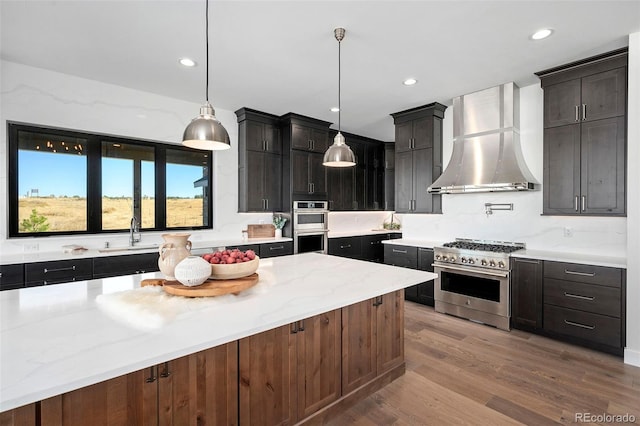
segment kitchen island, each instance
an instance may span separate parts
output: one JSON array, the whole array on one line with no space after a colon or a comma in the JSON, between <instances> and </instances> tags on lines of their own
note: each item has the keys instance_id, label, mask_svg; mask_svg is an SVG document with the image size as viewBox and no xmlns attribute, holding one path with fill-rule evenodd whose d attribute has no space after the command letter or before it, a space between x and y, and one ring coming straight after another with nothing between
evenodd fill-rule
<instances>
[{"instance_id":1,"label":"kitchen island","mask_svg":"<svg viewBox=\"0 0 640 426\"><path fill-rule=\"evenodd\" d=\"M115 310L101 309L96 299L106 300L119 292L146 292L158 294L157 289L139 289L141 279L162 276L154 273L7 291L0 293L1 332L0 337L0 413L41 401L44 414L52 406L44 401L54 401L53 407L62 410L75 399L64 400L64 395L122 378L128 378L109 392L123 393L143 384L130 384L136 374L142 382L161 382L162 374L169 375L170 362L215 348L223 348L230 371L226 378L238 377L240 423L260 423L259 418L243 421L243 399L258 409L256 386L246 375L281 371L285 377L277 378L283 382L295 375L304 376L303 366L316 354L325 355L333 351L333 364L323 361L323 365L342 373L342 384L321 376L320 395L326 387L336 387L333 397L326 398L314 407L306 403L295 390L281 398L278 404L282 412L288 411L289 421L304 419L323 406L334 405L346 396L363 391L375 378L384 377L384 372L395 371L395 378L404 371L403 348L403 306L401 297L392 297L407 287L436 278L432 273L313 253L260 260L258 285L240 295L203 299L184 299L152 324L137 323L126 315L114 315ZM260 367L259 353L273 350L274 342L284 343L284 354L289 356L291 363L283 362L280 369L271 364ZM385 369L384 358L394 345L403 357L396 356L392 368ZM344 377L350 371L364 372L365 364L374 366L373 373L359 377ZM396 332L387 343L379 337L390 323ZM281 388L271 379L262 379L271 393ZM362 344L361 330L371 330L371 342ZM333 326L334 336L327 340L320 329ZM367 351L380 359L362 361L362 354ZM201 368L204 357L200 357L193 369ZM233 395L227 395L227 406L233 402ZM319 347L313 350L314 337ZM177 383L177 373L170 378Z\"/></svg>"}]
</instances>

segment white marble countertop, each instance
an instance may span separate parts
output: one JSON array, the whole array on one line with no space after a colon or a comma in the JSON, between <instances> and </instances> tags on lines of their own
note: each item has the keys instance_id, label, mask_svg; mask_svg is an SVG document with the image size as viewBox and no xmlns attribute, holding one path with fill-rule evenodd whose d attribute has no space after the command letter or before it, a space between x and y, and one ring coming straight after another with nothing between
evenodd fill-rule
<instances>
[{"instance_id":1,"label":"white marble countertop","mask_svg":"<svg viewBox=\"0 0 640 426\"><path fill-rule=\"evenodd\" d=\"M397 230L375 229L369 230L351 231L333 232L329 231L328 236L329 239L333 238L337 238L357 236L376 235L393 233L394 234L402 234L402 230Z\"/></svg>"},{"instance_id":2,"label":"white marble countertop","mask_svg":"<svg viewBox=\"0 0 640 426\"><path fill-rule=\"evenodd\" d=\"M133 250L128 250L125 246L120 249L117 247L113 247L106 249L90 249L77 254L63 253L62 248L58 251L44 251L16 253L0 253L0 265L41 262L46 261L71 260L86 258L107 257L114 256L129 255L158 252L158 248L161 243L153 244L142 242L135 246ZM192 241L192 251L214 250L219 247L256 244L292 241L293 238L283 237L281 238L253 238L245 240L239 239L230 239L207 241Z\"/></svg>"},{"instance_id":3,"label":"white marble countertop","mask_svg":"<svg viewBox=\"0 0 640 426\"><path fill-rule=\"evenodd\" d=\"M412 239L400 238L401 239L386 240L381 242L384 244L398 245L411 246L421 248L432 248L441 245L445 242L441 241L419 240Z\"/></svg>"},{"instance_id":4,"label":"white marble countertop","mask_svg":"<svg viewBox=\"0 0 640 426\"><path fill-rule=\"evenodd\" d=\"M314 253L305 254L262 259L258 271L260 280L256 286L236 296L189 299L165 296L159 288L139 288L141 279L161 277L159 272L5 291L0 293L0 412L112 378L312 316L436 278L436 274L427 272ZM173 313L168 309L159 325L137 324L100 308L96 298L104 300L121 291L138 294L149 291L180 305Z\"/></svg>"},{"instance_id":5,"label":"white marble countertop","mask_svg":"<svg viewBox=\"0 0 640 426\"><path fill-rule=\"evenodd\" d=\"M524 258L529 258L543 260L562 262L584 264L609 267L621 268L626 269L627 261L625 257L614 257L599 255L562 252L543 250L535 250L527 249L511 253L511 257Z\"/></svg>"}]
</instances>

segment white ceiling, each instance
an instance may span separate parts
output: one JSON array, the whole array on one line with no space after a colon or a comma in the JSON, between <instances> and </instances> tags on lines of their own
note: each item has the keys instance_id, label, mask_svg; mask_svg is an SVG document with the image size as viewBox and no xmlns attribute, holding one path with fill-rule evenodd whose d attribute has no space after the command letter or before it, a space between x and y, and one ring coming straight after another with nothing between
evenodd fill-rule
<instances>
[{"instance_id":1,"label":"white ceiling","mask_svg":"<svg viewBox=\"0 0 640 426\"><path fill-rule=\"evenodd\" d=\"M532 73L627 45L627 34L640 31L640 0L608 1L334 1L214 1L210 5L210 98L215 108L234 111L244 106L280 115L290 111L337 123L337 114L328 110L337 104L338 45L332 30L341 26L347 30L342 46L342 130L389 141L393 140L393 122L388 114L435 101L450 105L453 97L513 80L522 87L538 81ZM0 0L0 46L2 59L199 103L205 101L204 0L103 0L68 1ZM553 37L537 42L528 39L531 33L544 26L555 29ZM193 57L200 65L189 70L177 64L178 57ZM401 84L406 77L418 78L418 84L410 88Z\"/></svg>"}]
</instances>

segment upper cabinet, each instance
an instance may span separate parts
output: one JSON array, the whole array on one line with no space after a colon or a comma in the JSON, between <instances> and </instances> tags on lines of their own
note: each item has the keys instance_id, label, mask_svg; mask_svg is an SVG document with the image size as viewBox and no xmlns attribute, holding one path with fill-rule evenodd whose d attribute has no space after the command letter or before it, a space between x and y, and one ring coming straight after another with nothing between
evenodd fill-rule
<instances>
[{"instance_id":1,"label":"upper cabinet","mask_svg":"<svg viewBox=\"0 0 640 426\"><path fill-rule=\"evenodd\" d=\"M239 125L239 146L238 150L239 162L238 172L239 176L239 197L238 212L282 211L282 142L278 117L246 108L236 111Z\"/></svg>"},{"instance_id":2,"label":"upper cabinet","mask_svg":"<svg viewBox=\"0 0 640 426\"><path fill-rule=\"evenodd\" d=\"M395 211L399 213L441 213L441 195L429 194L426 188L442 174L442 123L446 106L438 103L432 103L424 106L392 114L395 126Z\"/></svg>"},{"instance_id":3,"label":"upper cabinet","mask_svg":"<svg viewBox=\"0 0 640 426\"><path fill-rule=\"evenodd\" d=\"M544 91L544 158L543 213L551 215L605 215L624 216L626 212L626 132L627 48L536 73L541 79L541 84Z\"/></svg>"}]
</instances>

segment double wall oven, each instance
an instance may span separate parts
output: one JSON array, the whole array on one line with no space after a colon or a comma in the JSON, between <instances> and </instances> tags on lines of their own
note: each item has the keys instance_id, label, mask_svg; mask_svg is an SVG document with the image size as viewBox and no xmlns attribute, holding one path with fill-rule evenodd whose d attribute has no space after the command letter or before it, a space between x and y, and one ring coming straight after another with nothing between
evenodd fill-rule
<instances>
[{"instance_id":1,"label":"double wall oven","mask_svg":"<svg viewBox=\"0 0 640 426\"><path fill-rule=\"evenodd\" d=\"M294 253L315 252L327 253L328 243L328 201L293 201L293 223Z\"/></svg>"},{"instance_id":2,"label":"double wall oven","mask_svg":"<svg viewBox=\"0 0 640 426\"><path fill-rule=\"evenodd\" d=\"M523 243L515 243L479 240L456 239L456 241L447 243L440 247L434 247L434 272L438 275L434 288L435 310L497 327L506 330L510 329L510 252L526 248Z\"/></svg>"}]
</instances>

